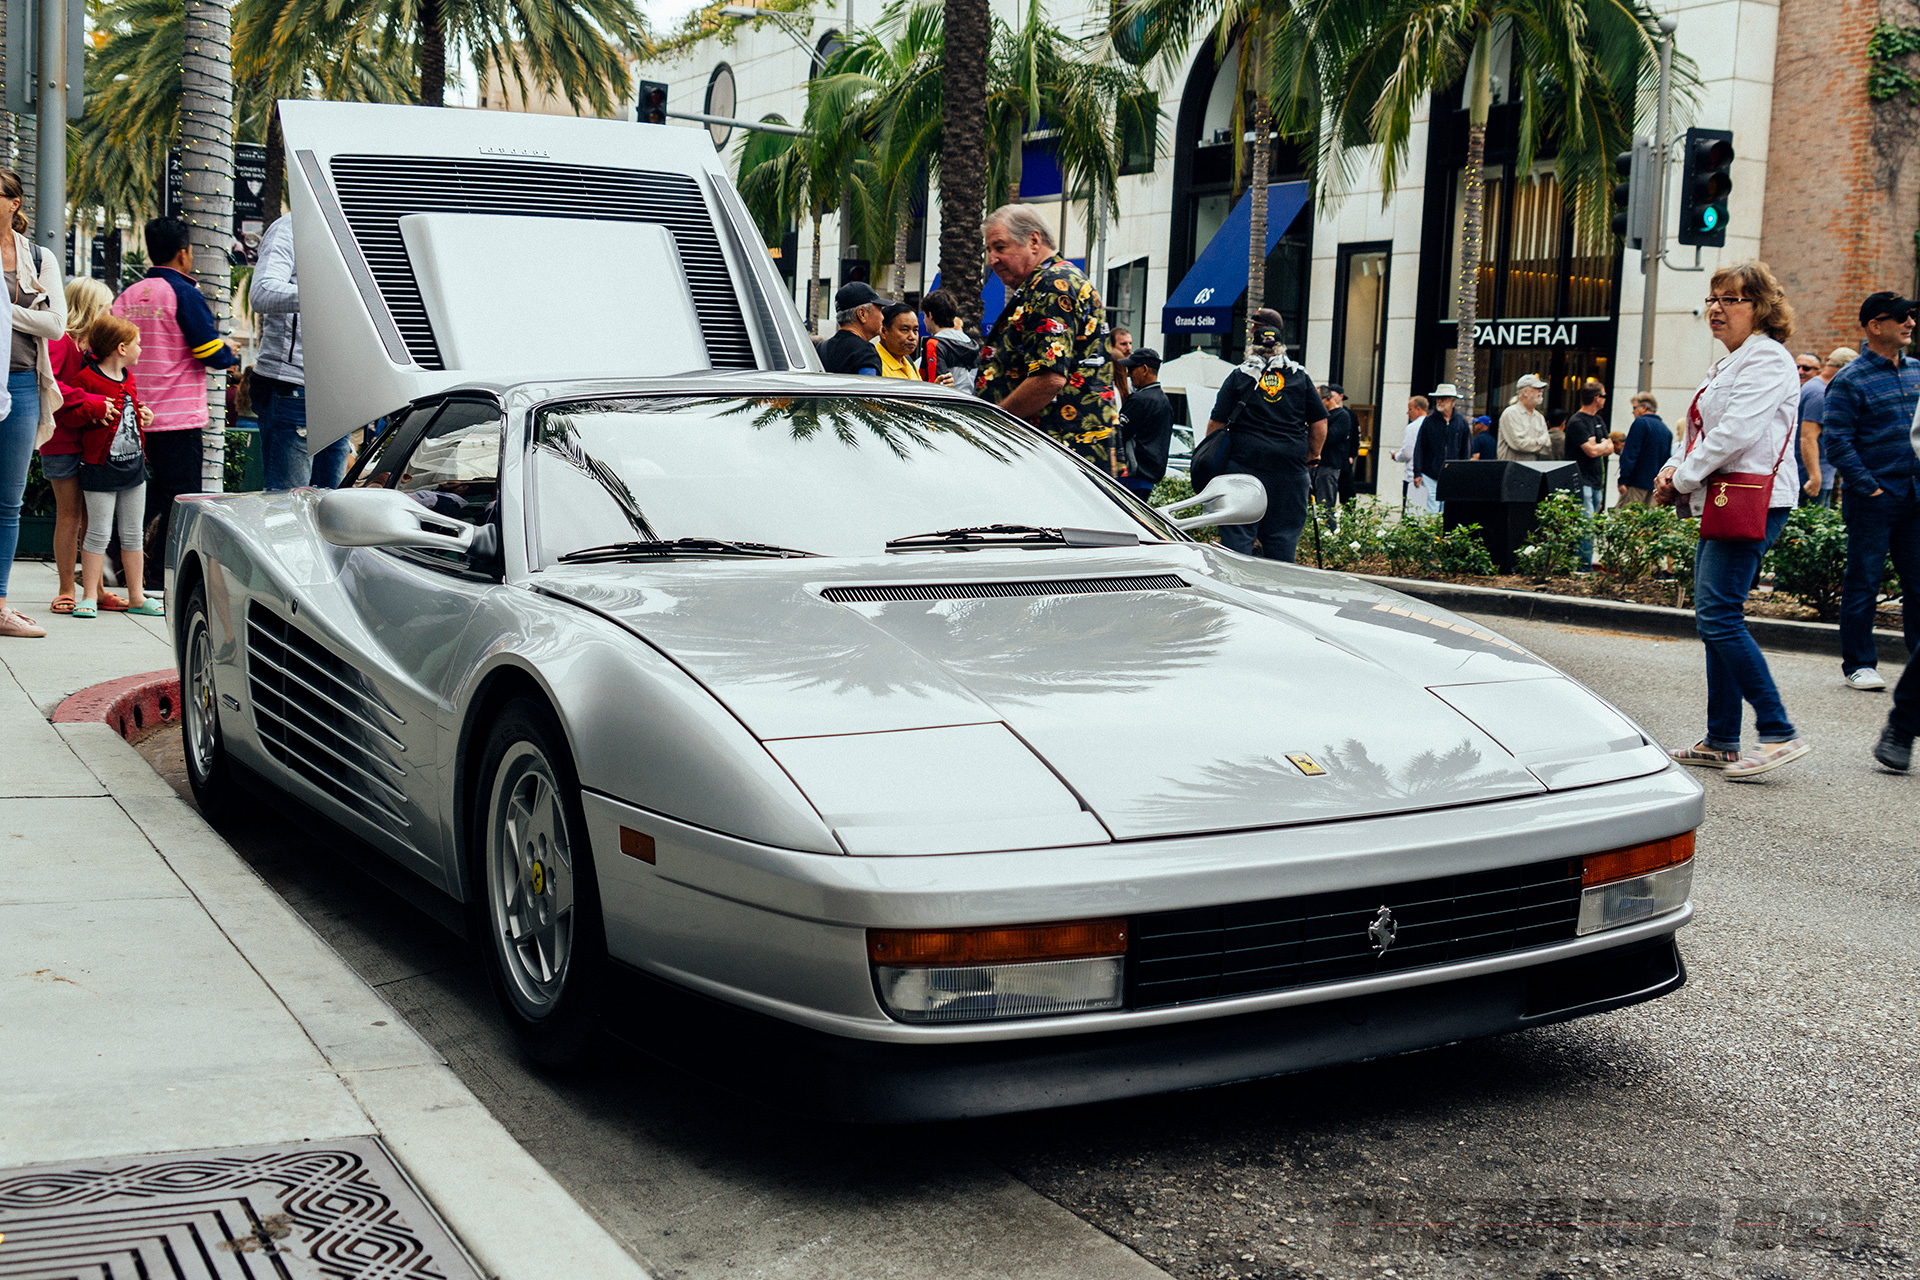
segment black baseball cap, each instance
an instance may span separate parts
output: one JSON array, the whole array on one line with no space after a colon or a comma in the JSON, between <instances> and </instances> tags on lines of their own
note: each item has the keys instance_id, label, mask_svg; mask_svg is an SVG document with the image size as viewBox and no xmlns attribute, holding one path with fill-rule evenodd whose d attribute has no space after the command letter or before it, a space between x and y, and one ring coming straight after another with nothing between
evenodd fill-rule
<instances>
[{"instance_id":1,"label":"black baseball cap","mask_svg":"<svg viewBox=\"0 0 1920 1280\"><path fill-rule=\"evenodd\" d=\"M1884 318L1905 318L1920 310L1920 304L1893 291L1879 291L1868 296L1861 305L1859 313L1859 323L1863 326L1874 320Z\"/></svg>"},{"instance_id":2,"label":"black baseball cap","mask_svg":"<svg viewBox=\"0 0 1920 1280\"><path fill-rule=\"evenodd\" d=\"M856 281L843 286L834 294L834 307L836 312L844 312L864 305L881 303L881 297L868 283Z\"/></svg>"},{"instance_id":3,"label":"black baseball cap","mask_svg":"<svg viewBox=\"0 0 1920 1280\"><path fill-rule=\"evenodd\" d=\"M1148 367L1156 370L1162 365L1162 358L1158 352L1149 348L1139 348L1129 358L1122 362L1122 367L1129 368Z\"/></svg>"}]
</instances>

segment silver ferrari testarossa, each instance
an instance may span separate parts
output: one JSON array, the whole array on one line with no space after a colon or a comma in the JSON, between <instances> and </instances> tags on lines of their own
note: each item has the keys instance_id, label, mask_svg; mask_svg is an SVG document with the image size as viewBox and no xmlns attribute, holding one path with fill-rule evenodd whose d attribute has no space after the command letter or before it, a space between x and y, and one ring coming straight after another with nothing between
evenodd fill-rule
<instances>
[{"instance_id":1,"label":"silver ferrari testarossa","mask_svg":"<svg viewBox=\"0 0 1920 1280\"><path fill-rule=\"evenodd\" d=\"M1264 495L1227 476L1183 522L1149 508L1021 422L938 386L823 376L763 243L702 132L525 115L284 103L313 449L381 420L341 490L182 499L168 555L191 782L210 809L247 783L318 813L383 854L478 941L516 1036L542 1062L578 1057L607 1032L756 1094L821 1113L893 1120L1015 1111L1271 1075L1566 1020L1675 991L1702 792L1623 714L1521 647L1459 618L1354 578L1238 556L1187 538L1181 527L1257 515Z\"/></svg>"}]
</instances>

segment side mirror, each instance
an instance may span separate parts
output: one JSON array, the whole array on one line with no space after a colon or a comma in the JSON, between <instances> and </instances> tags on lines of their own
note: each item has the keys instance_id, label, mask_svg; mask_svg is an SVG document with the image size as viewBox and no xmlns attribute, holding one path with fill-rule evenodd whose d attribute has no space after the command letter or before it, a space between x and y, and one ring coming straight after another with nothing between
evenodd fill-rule
<instances>
[{"instance_id":1,"label":"side mirror","mask_svg":"<svg viewBox=\"0 0 1920 1280\"><path fill-rule=\"evenodd\" d=\"M1264 485L1251 475L1235 473L1218 475L1199 493L1183 501L1156 508L1158 513L1168 518L1175 527L1182 530L1211 525L1238 525L1255 523L1264 516L1267 508L1267 497ZM1200 514L1177 519L1173 513L1197 505L1201 507Z\"/></svg>"},{"instance_id":2,"label":"side mirror","mask_svg":"<svg viewBox=\"0 0 1920 1280\"><path fill-rule=\"evenodd\" d=\"M333 545L352 547L417 548L466 553L476 530L464 522L441 515L401 491L385 489L355 488L330 491L321 496L316 508L316 524L321 536Z\"/></svg>"}]
</instances>

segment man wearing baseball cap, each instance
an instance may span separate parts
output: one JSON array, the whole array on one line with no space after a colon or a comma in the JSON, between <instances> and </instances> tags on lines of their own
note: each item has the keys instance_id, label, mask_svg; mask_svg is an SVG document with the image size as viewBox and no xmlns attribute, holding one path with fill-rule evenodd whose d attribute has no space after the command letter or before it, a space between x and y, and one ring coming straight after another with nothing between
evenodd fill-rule
<instances>
[{"instance_id":1,"label":"man wearing baseball cap","mask_svg":"<svg viewBox=\"0 0 1920 1280\"><path fill-rule=\"evenodd\" d=\"M1858 312L1866 349L1834 377L1827 390L1822 430L1828 456L1844 485L1843 514L1848 530L1848 548L1840 615L1843 678L1851 689L1882 690L1887 684L1878 672L1873 625L1884 566L1890 553L1903 584L1920 583L1920 463L1911 436L1920 399L1920 364L1905 352L1914 335L1917 303L1897 293L1885 291L1869 295ZM1920 645L1920 610L1906 608L1903 617L1907 661Z\"/></svg>"},{"instance_id":2,"label":"man wearing baseball cap","mask_svg":"<svg viewBox=\"0 0 1920 1280\"><path fill-rule=\"evenodd\" d=\"M1162 361L1158 351L1142 347L1116 364L1127 372L1132 389L1121 410L1120 425L1127 466L1122 484L1145 500L1166 471L1173 429L1173 409L1157 379Z\"/></svg>"},{"instance_id":3,"label":"man wearing baseball cap","mask_svg":"<svg viewBox=\"0 0 1920 1280\"><path fill-rule=\"evenodd\" d=\"M856 281L845 285L833 295L838 331L820 346L819 353L826 371L832 373L880 376L882 371L881 359L872 341L883 331L883 315L880 296L868 283Z\"/></svg>"},{"instance_id":4,"label":"man wearing baseball cap","mask_svg":"<svg viewBox=\"0 0 1920 1280\"><path fill-rule=\"evenodd\" d=\"M1549 460L1552 456L1552 440L1546 420L1540 409L1547 383L1535 374L1527 373L1518 378L1516 400L1503 411L1499 422L1497 452L1498 460L1530 461Z\"/></svg>"}]
</instances>

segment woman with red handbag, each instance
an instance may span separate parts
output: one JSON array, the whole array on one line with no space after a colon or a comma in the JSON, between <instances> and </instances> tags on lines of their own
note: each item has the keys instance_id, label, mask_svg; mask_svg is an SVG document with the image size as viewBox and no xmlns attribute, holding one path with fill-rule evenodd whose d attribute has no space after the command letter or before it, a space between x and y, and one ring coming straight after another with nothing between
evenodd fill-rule
<instances>
[{"instance_id":1,"label":"woman with red handbag","mask_svg":"<svg viewBox=\"0 0 1920 1280\"><path fill-rule=\"evenodd\" d=\"M1670 460L1657 478L1654 499L1701 518L1694 591L1696 626L1706 650L1708 700L1706 736L1695 746L1669 752L1681 764L1721 770L1731 780L1747 780L1806 756L1812 749L1794 730L1763 655L1746 624L1743 605L1756 580L1762 557L1777 538L1796 501L1797 476L1781 467L1796 426L1799 387L1795 359L1784 343L1792 336L1793 313L1776 278L1763 262L1749 262L1721 269L1712 276L1705 311L1714 336L1730 353L1715 365L1694 398ZM1759 749L1742 754L1743 701L1754 706Z\"/></svg>"}]
</instances>

